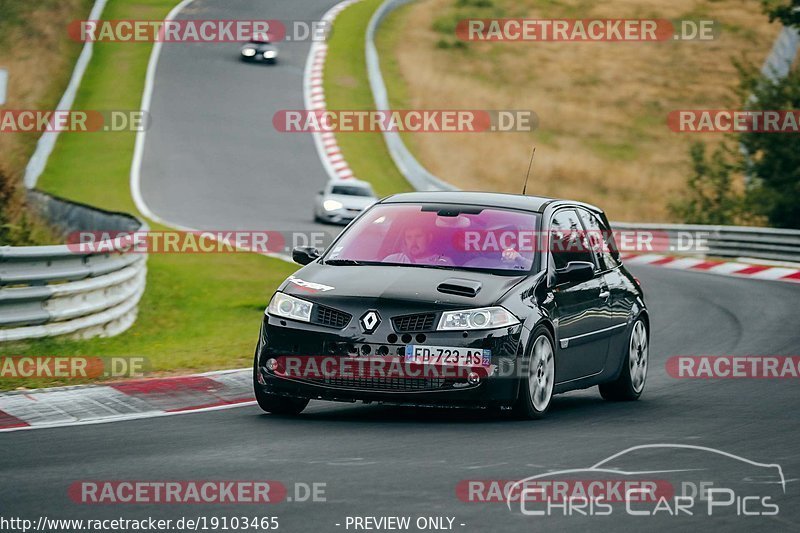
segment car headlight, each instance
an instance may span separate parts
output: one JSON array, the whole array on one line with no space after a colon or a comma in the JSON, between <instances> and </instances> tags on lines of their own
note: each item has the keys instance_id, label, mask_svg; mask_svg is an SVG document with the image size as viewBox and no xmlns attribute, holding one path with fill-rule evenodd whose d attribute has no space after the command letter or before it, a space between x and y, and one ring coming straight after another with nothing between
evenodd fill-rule
<instances>
[{"instance_id":1,"label":"car headlight","mask_svg":"<svg viewBox=\"0 0 800 533\"><path fill-rule=\"evenodd\" d=\"M511 313L504 308L499 306L495 307L480 308L458 311L443 312L438 325L437 330L443 331L452 330L474 330L491 329L519 324L519 320Z\"/></svg>"},{"instance_id":2,"label":"car headlight","mask_svg":"<svg viewBox=\"0 0 800 533\"><path fill-rule=\"evenodd\" d=\"M273 50L268 50L263 53L263 57L266 58L273 58L277 56L277 52Z\"/></svg>"},{"instance_id":3,"label":"car headlight","mask_svg":"<svg viewBox=\"0 0 800 533\"><path fill-rule=\"evenodd\" d=\"M340 202L335 200L328 200L324 201L323 206L326 211L334 211L342 208L343 206L344 205Z\"/></svg>"},{"instance_id":4,"label":"car headlight","mask_svg":"<svg viewBox=\"0 0 800 533\"><path fill-rule=\"evenodd\" d=\"M276 292L271 300L267 309L267 312L272 315L306 322L310 322L311 312L313 307L312 303L281 292Z\"/></svg>"},{"instance_id":5,"label":"car headlight","mask_svg":"<svg viewBox=\"0 0 800 533\"><path fill-rule=\"evenodd\" d=\"M241 51L242 55L247 57L251 57L256 55L256 50L252 48L246 48Z\"/></svg>"}]
</instances>

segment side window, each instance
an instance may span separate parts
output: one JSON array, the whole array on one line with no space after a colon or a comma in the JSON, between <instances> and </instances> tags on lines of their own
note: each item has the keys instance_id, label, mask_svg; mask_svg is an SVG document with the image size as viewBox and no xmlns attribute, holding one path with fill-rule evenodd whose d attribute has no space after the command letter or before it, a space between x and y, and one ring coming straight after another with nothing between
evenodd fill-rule
<instances>
[{"instance_id":1,"label":"side window","mask_svg":"<svg viewBox=\"0 0 800 533\"><path fill-rule=\"evenodd\" d=\"M587 232L587 238L592 249L596 253L600 266L602 270L610 269L614 268L620 264L613 251L616 250L616 246L613 235L609 228L594 214L584 209L579 208L578 211L585 227Z\"/></svg>"},{"instance_id":2,"label":"side window","mask_svg":"<svg viewBox=\"0 0 800 533\"><path fill-rule=\"evenodd\" d=\"M574 209L560 209L554 214L551 222L549 239L550 253L556 269L565 268L570 261L581 261L595 263L591 249L578 217Z\"/></svg>"}]
</instances>

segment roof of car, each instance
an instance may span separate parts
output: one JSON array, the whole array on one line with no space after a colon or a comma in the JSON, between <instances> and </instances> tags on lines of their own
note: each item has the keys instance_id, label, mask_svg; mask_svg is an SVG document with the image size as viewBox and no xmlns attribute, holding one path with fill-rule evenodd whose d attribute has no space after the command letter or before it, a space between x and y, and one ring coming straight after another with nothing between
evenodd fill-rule
<instances>
[{"instance_id":1,"label":"roof of car","mask_svg":"<svg viewBox=\"0 0 800 533\"><path fill-rule=\"evenodd\" d=\"M600 211L597 207L588 204L539 196L531 196L518 194L464 191L433 191L429 192L416 192L395 194L384 199L382 203L438 203L476 205L491 207L501 207L541 212L550 204L563 203L581 205Z\"/></svg>"}]
</instances>

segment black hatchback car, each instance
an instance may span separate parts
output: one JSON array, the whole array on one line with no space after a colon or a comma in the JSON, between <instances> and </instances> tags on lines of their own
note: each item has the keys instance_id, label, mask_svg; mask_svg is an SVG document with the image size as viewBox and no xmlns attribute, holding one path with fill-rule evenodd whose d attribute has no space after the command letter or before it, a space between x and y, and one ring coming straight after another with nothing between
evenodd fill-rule
<instances>
[{"instance_id":1,"label":"black hatchback car","mask_svg":"<svg viewBox=\"0 0 800 533\"><path fill-rule=\"evenodd\" d=\"M295 248L294 261L305 265L280 286L265 311L254 359L254 390L259 406L268 413L299 414L311 399L510 409L525 418L539 418L547 412L554 394L599 385L601 395L608 400L636 400L642 393L647 375L649 318L641 286L622 264L606 217L600 209L583 203L538 197L474 192L424 192L393 195L373 205L348 226L321 256L314 248Z\"/></svg>"}]
</instances>

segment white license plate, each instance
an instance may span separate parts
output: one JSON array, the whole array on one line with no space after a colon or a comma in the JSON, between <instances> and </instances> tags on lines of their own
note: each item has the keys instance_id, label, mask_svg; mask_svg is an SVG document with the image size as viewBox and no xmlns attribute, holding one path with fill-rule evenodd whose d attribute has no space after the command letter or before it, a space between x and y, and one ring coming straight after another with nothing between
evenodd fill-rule
<instances>
[{"instance_id":1,"label":"white license plate","mask_svg":"<svg viewBox=\"0 0 800 533\"><path fill-rule=\"evenodd\" d=\"M449 365L447 366L489 367L491 363L491 351L487 349L472 349L461 347L429 346L420 345L406 345L405 352L405 362L409 363L428 364Z\"/></svg>"}]
</instances>

